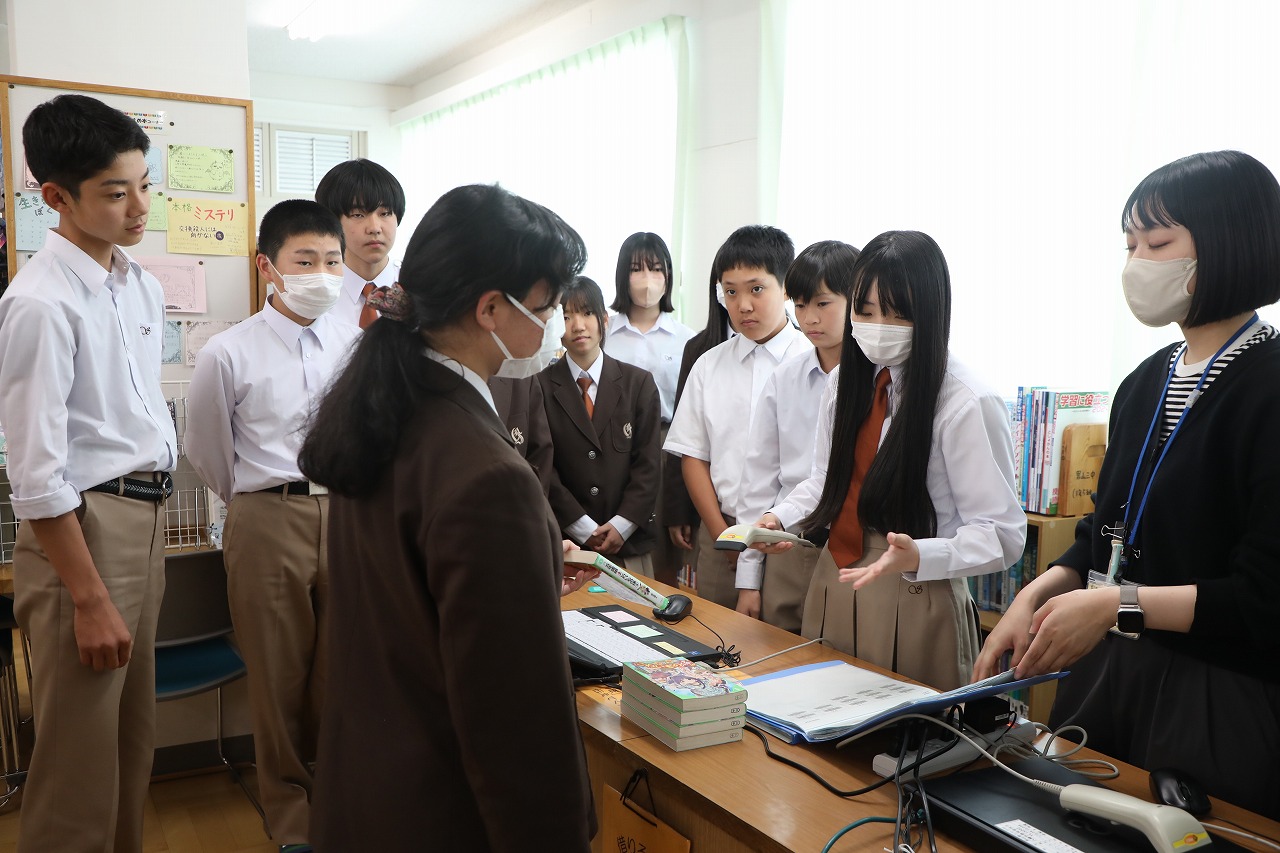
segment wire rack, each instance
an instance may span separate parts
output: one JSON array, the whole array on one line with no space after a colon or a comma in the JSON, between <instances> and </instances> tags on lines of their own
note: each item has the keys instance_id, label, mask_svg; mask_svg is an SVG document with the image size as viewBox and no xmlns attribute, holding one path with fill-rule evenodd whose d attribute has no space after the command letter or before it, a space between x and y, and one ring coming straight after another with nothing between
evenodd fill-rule
<instances>
[{"instance_id":1,"label":"wire rack","mask_svg":"<svg viewBox=\"0 0 1280 853\"><path fill-rule=\"evenodd\" d=\"M187 380L161 382L177 435L179 459L173 478L174 489L164 508L166 549L187 549L219 546L221 521L220 502L213 497L182 452L187 416ZM11 489L4 464L7 460L0 443L0 562L11 562L16 541L18 522L13 513Z\"/></svg>"}]
</instances>

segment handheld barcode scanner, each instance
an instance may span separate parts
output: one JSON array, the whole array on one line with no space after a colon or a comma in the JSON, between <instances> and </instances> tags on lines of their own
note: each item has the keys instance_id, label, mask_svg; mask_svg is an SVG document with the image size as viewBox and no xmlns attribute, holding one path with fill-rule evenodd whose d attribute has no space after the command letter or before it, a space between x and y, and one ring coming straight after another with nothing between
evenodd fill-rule
<instances>
[{"instance_id":1,"label":"handheld barcode scanner","mask_svg":"<svg viewBox=\"0 0 1280 853\"><path fill-rule=\"evenodd\" d=\"M784 542L791 542L798 546L813 548L817 546L813 543L797 535L780 530L758 527L746 524L736 524L725 529L715 541L714 548L718 550L743 551L755 543L768 544Z\"/></svg>"},{"instance_id":2,"label":"handheld barcode scanner","mask_svg":"<svg viewBox=\"0 0 1280 853\"><path fill-rule=\"evenodd\" d=\"M692 603L690 598L684 595L664 596L602 555L590 551L572 550L564 555L564 562L568 565L576 565L598 570L637 594L653 606L653 612L655 617L666 622L675 623L692 613Z\"/></svg>"}]
</instances>

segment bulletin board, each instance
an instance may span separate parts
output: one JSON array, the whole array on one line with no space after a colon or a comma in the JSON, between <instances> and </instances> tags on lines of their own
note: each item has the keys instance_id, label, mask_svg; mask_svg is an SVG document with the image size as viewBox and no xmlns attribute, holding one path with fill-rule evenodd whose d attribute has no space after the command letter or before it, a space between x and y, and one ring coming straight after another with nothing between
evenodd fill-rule
<instances>
[{"instance_id":1,"label":"bulletin board","mask_svg":"<svg viewBox=\"0 0 1280 853\"><path fill-rule=\"evenodd\" d=\"M211 335L248 316L263 303L253 266L256 253L252 101L0 75L0 135L7 272L10 280L42 246L48 228L57 225L58 214L44 205L40 191L26 167L21 128L34 107L62 93L90 95L130 115L145 131L152 145L146 159L151 170L152 202L145 236L126 251L160 280L165 289L166 319L163 379L188 379L195 355Z\"/></svg>"}]
</instances>

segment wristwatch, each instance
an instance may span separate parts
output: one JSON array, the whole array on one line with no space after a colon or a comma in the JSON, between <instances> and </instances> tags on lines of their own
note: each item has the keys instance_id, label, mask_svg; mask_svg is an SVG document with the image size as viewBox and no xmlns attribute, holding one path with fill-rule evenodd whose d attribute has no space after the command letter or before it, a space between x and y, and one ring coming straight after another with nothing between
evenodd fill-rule
<instances>
[{"instance_id":1,"label":"wristwatch","mask_svg":"<svg viewBox=\"0 0 1280 853\"><path fill-rule=\"evenodd\" d=\"M1145 626L1145 614L1139 602L1138 593L1139 585L1123 584L1120 588L1120 602L1117 615L1116 627L1121 633L1141 635L1144 630Z\"/></svg>"}]
</instances>

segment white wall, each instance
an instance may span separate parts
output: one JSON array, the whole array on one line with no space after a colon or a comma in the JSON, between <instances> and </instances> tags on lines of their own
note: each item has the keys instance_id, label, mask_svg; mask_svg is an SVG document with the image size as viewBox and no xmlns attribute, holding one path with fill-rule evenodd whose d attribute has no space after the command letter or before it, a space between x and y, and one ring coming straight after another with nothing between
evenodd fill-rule
<instances>
[{"instance_id":1,"label":"white wall","mask_svg":"<svg viewBox=\"0 0 1280 853\"><path fill-rule=\"evenodd\" d=\"M43 0L8 0L10 72L19 76L242 99L249 96L245 3L185 0L180 5L159 0L112 0L108 3Z\"/></svg>"}]
</instances>

